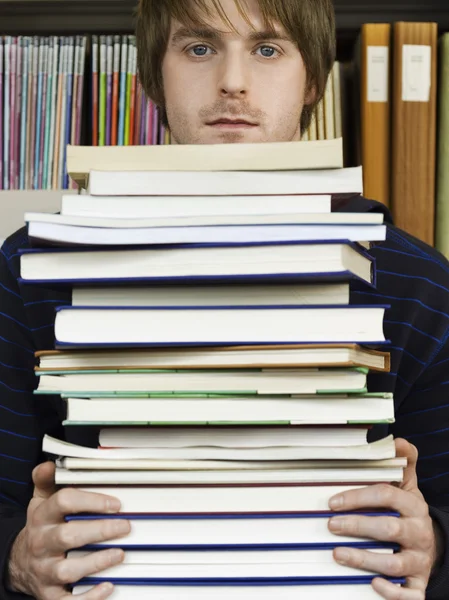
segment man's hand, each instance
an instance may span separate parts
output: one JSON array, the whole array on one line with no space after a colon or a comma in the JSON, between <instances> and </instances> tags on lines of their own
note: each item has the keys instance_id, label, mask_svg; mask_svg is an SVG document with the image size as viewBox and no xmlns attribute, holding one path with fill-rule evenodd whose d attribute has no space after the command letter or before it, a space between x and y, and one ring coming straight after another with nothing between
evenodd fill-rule
<instances>
[{"instance_id":1,"label":"man's hand","mask_svg":"<svg viewBox=\"0 0 449 600\"><path fill-rule=\"evenodd\" d=\"M44 463L36 468L33 473L33 479L35 486L34 495L28 507L26 525L16 539L11 550L9 565L9 588L13 591L28 594L38 600L68 600L74 597L66 590L65 586L123 561L124 555L123 550L107 550L94 553L80 559L66 559L65 551L127 535L131 529L127 520L105 520L64 522L64 516L76 513L116 513L121 507L117 499L103 495L83 492L73 489L57 490L54 484L54 463ZM80 600L102 600L110 595L113 589L112 584L104 583L79 596Z\"/></svg>"},{"instance_id":2,"label":"man's hand","mask_svg":"<svg viewBox=\"0 0 449 600\"><path fill-rule=\"evenodd\" d=\"M426 587L432 570L439 559L440 548L436 527L430 518L428 506L418 488L416 472L418 453L416 448L403 439L397 439L396 444L397 456L407 457L408 465L405 470L403 482L399 485L377 485L348 492L336 496L330 500L330 508L335 511L346 511L376 509L389 509L399 513L401 517L373 517L355 516L333 517L328 524L333 533L348 536L371 538L375 540L398 543L401 547L401 551L393 555L383 555L351 548L335 548L334 558L341 564L364 569L391 577L405 577L407 582L404 587L399 587L384 579L378 577L373 580L373 587L385 600L424 600Z\"/></svg>"}]
</instances>

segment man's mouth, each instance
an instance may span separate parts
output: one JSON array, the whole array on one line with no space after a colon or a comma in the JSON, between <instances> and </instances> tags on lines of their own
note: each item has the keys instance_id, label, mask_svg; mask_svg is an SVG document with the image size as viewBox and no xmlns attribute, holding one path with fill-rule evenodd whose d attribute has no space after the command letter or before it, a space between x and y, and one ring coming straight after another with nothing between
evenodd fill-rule
<instances>
[{"instance_id":1,"label":"man's mouth","mask_svg":"<svg viewBox=\"0 0 449 600\"><path fill-rule=\"evenodd\" d=\"M256 123L249 121L245 119L237 118L233 119L229 118L220 118L213 121L208 122L207 125L217 128L230 129L246 128L245 129L257 127Z\"/></svg>"}]
</instances>

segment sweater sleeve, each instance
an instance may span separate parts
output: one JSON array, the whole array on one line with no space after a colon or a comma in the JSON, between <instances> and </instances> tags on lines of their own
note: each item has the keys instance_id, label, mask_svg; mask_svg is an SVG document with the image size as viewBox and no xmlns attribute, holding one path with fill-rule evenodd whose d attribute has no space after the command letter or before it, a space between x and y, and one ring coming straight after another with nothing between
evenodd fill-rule
<instances>
[{"instance_id":1,"label":"sweater sleeve","mask_svg":"<svg viewBox=\"0 0 449 600\"><path fill-rule=\"evenodd\" d=\"M397 411L393 432L396 437L404 437L417 447L419 454L417 466L418 485L430 508L430 515L440 526L443 533L444 545L444 553L440 567L432 577L427 590L426 600L449 600L449 449L448 445L449 425L449 328L427 363L405 400Z\"/></svg>"}]
</instances>

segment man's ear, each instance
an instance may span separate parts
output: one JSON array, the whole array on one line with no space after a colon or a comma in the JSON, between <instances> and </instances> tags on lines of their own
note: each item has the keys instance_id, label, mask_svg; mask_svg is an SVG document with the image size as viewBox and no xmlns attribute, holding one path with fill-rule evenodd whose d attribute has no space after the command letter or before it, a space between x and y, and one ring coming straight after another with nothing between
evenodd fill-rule
<instances>
[{"instance_id":1,"label":"man's ear","mask_svg":"<svg viewBox=\"0 0 449 600\"><path fill-rule=\"evenodd\" d=\"M304 104L306 106L313 105L316 101L317 96L317 92L316 85L309 85L305 95Z\"/></svg>"}]
</instances>

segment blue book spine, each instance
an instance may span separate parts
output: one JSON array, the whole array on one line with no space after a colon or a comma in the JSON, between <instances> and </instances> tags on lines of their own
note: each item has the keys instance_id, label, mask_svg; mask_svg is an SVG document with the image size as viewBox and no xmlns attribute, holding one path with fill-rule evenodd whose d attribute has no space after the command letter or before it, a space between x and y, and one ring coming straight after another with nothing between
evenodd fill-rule
<instances>
[{"instance_id":1,"label":"blue book spine","mask_svg":"<svg viewBox=\"0 0 449 600\"><path fill-rule=\"evenodd\" d=\"M119 108L118 140L118 145L124 146L125 112L127 79L127 55L128 51L127 36L122 36L121 68L120 73L120 85Z\"/></svg>"},{"instance_id":2,"label":"blue book spine","mask_svg":"<svg viewBox=\"0 0 449 600\"><path fill-rule=\"evenodd\" d=\"M34 176L33 185L34 189L38 189L40 148L40 136L42 116L42 94L43 72L43 67L44 41L42 37L39 42L38 74L37 95L36 122L35 148L34 161Z\"/></svg>"}]
</instances>

